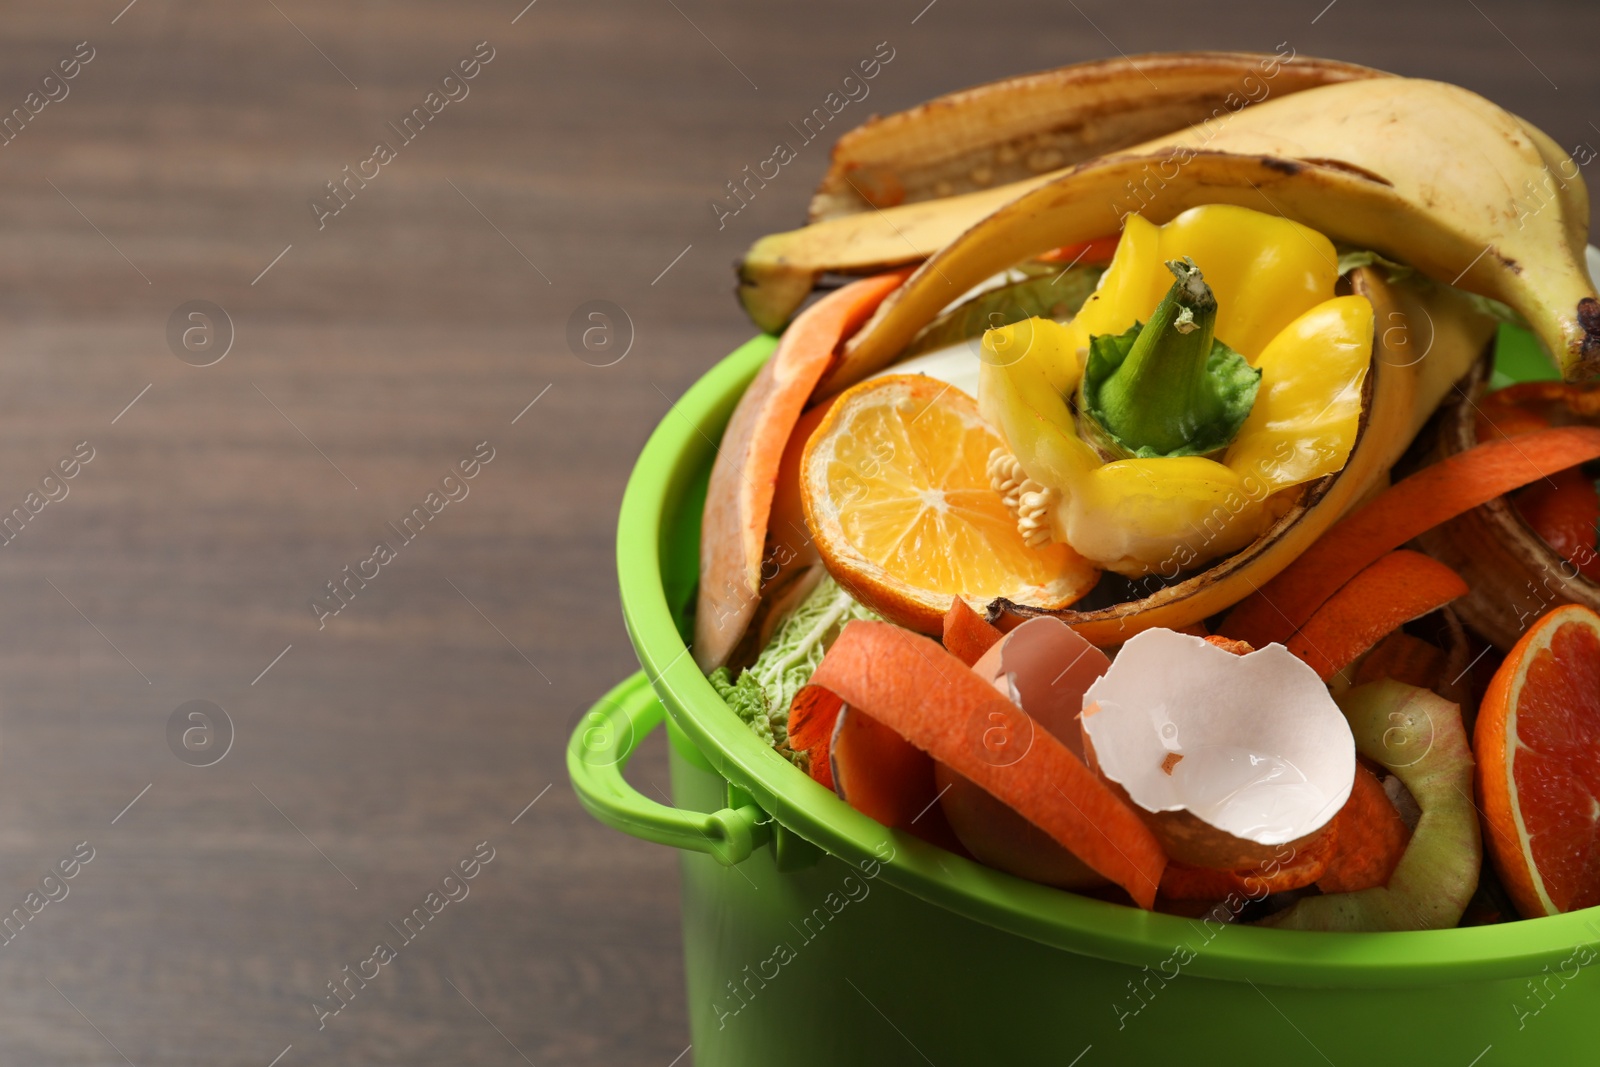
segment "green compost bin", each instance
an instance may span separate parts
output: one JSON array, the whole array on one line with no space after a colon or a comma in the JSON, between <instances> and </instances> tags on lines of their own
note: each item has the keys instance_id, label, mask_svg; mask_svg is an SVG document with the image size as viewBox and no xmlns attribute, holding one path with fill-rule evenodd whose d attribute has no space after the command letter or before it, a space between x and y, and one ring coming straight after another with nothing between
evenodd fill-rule
<instances>
[{"instance_id":1,"label":"green compost bin","mask_svg":"<svg viewBox=\"0 0 1600 1067\"><path fill-rule=\"evenodd\" d=\"M1496 1067L1600 1063L1600 908L1554 917L1463 929L1363 934L1293 932L1187 919L1096 900L1011 877L892 830L857 812L768 748L724 705L686 651L687 615L697 576L700 514L716 442L744 388L776 343L759 336L719 363L679 401L650 437L628 484L619 518L618 563L624 617L643 669L601 698L576 728L568 748L568 769L581 802L599 821L637 837L681 849L684 946L694 1062L701 1067L851 1067L858 1065L1057 1067L1166 1064ZM629 756L651 730L664 724L670 736L673 807L634 791L622 776Z\"/></svg>"}]
</instances>

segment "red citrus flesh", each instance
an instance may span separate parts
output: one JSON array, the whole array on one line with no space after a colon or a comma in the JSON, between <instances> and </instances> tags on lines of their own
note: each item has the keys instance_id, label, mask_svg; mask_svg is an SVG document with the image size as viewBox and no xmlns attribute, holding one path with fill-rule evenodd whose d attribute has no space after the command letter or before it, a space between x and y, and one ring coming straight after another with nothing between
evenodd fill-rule
<instances>
[{"instance_id":1,"label":"red citrus flesh","mask_svg":"<svg viewBox=\"0 0 1600 1067\"><path fill-rule=\"evenodd\" d=\"M1600 523L1600 496L1593 481L1585 476L1580 468L1570 468L1522 490L1513 497L1514 505L1523 518L1548 545L1589 579L1600 581L1600 554L1596 551L1597 527Z\"/></svg>"},{"instance_id":2,"label":"red citrus flesh","mask_svg":"<svg viewBox=\"0 0 1600 1067\"><path fill-rule=\"evenodd\" d=\"M1600 615L1574 604L1551 611L1523 636L1496 675L1484 699L1476 730L1479 783L1490 851L1518 910L1527 917L1572 911L1600 904Z\"/></svg>"}]
</instances>

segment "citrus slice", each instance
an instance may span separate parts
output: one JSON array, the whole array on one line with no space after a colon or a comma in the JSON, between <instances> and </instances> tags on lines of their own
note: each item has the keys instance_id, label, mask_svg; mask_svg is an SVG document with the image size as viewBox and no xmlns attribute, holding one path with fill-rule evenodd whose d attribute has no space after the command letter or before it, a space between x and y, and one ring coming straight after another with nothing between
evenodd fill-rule
<instances>
[{"instance_id":1,"label":"citrus slice","mask_svg":"<svg viewBox=\"0 0 1600 1067\"><path fill-rule=\"evenodd\" d=\"M1556 914L1600 904L1600 615L1587 608L1571 604L1549 612L1520 639L1497 672L1483 700L1475 730L1474 747L1478 765L1478 785L1486 826L1488 847L1511 898L1524 918Z\"/></svg>"},{"instance_id":2,"label":"citrus slice","mask_svg":"<svg viewBox=\"0 0 1600 1067\"><path fill-rule=\"evenodd\" d=\"M957 596L981 612L995 597L1049 609L1066 608L1095 585L1100 572L1070 548L1057 542L1029 548L986 471L988 456L1004 442L982 418L972 397L944 383L921 375L895 375L867 380L841 395L806 445L801 468L802 499L807 521L828 571L857 599L890 620L928 634L940 634L944 616Z\"/></svg>"}]
</instances>

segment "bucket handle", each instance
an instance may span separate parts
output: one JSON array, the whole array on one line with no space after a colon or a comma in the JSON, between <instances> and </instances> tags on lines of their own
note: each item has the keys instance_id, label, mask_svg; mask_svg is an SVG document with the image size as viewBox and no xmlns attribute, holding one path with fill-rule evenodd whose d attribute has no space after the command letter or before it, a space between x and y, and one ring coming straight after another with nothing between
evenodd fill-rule
<instances>
[{"instance_id":1,"label":"bucket handle","mask_svg":"<svg viewBox=\"0 0 1600 1067\"><path fill-rule=\"evenodd\" d=\"M647 798L624 779L623 771L637 747L665 718L665 709L656 697L647 677L641 670L610 690L581 719L570 738L567 754L568 773L581 804L600 822L637 838L709 855L728 867L742 862L770 836L770 822L754 803L709 813L670 807Z\"/></svg>"}]
</instances>

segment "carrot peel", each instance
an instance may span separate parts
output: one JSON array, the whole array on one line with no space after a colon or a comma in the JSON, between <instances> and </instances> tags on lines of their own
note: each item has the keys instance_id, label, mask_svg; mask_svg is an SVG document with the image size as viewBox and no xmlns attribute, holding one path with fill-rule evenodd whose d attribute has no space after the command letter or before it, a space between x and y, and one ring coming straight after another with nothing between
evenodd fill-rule
<instances>
[{"instance_id":1,"label":"carrot peel","mask_svg":"<svg viewBox=\"0 0 1600 1067\"><path fill-rule=\"evenodd\" d=\"M797 691L791 702L788 721L789 747L798 752L805 752L808 757L808 773L818 783L831 790L835 788L831 765L830 745L836 722L843 705L839 697L821 686L807 684Z\"/></svg>"},{"instance_id":2,"label":"carrot peel","mask_svg":"<svg viewBox=\"0 0 1600 1067\"><path fill-rule=\"evenodd\" d=\"M1000 630L986 621L970 608L962 598L956 596L943 620L943 642L947 650L969 666L977 662L985 652L1004 636Z\"/></svg>"},{"instance_id":3,"label":"carrot peel","mask_svg":"<svg viewBox=\"0 0 1600 1067\"><path fill-rule=\"evenodd\" d=\"M1432 612L1468 592L1467 584L1454 570L1432 558L1409 550L1396 550L1380 558L1352 578L1322 606L1287 644L1288 649L1315 669L1325 682L1406 622Z\"/></svg>"},{"instance_id":4,"label":"carrot peel","mask_svg":"<svg viewBox=\"0 0 1600 1067\"><path fill-rule=\"evenodd\" d=\"M935 759L952 767L1040 828L1103 876L1123 887L1140 907L1152 908L1166 862L1161 846L1137 814L1061 743L938 643L887 623L856 620L846 626L811 679L890 728Z\"/></svg>"},{"instance_id":5,"label":"carrot peel","mask_svg":"<svg viewBox=\"0 0 1600 1067\"><path fill-rule=\"evenodd\" d=\"M1169 900L1198 900L1221 901L1233 896L1259 901L1271 894L1302 888L1317 882L1323 877L1332 853L1334 840L1331 833L1325 831L1306 844L1292 850L1280 859L1276 858L1256 868L1238 869L1214 869L1169 862L1161 881L1161 894Z\"/></svg>"},{"instance_id":6,"label":"carrot peel","mask_svg":"<svg viewBox=\"0 0 1600 1067\"><path fill-rule=\"evenodd\" d=\"M1388 678L1422 689L1435 689L1444 679L1446 656L1443 651L1425 641L1401 631L1395 631L1381 641L1362 659L1354 680L1355 686Z\"/></svg>"},{"instance_id":7,"label":"carrot peel","mask_svg":"<svg viewBox=\"0 0 1600 1067\"><path fill-rule=\"evenodd\" d=\"M936 797L933 760L886 724L852 706L837 717L831 749L836 789L853 808L892 828L911 829L918 815L931 806Z\"/></svg>"},{"instance_id":8,"label":"carrot peel","mask_svg":"<svg viewBox=\"0 0 1600 1067\"><path fill-rule=\"evenodd\" d=\"M1112 261L1122 234L1116 233L1087 241L1063 246L1045 253L1038 257L1041 261L1054 263L1100 265L1108 264Z\"/></svg>"},{"instance_id":9,"label":"carrot peel","mask_svg":"<svg viewBox=\"0 0 1600 1067\"><path fill-rule=\"evenodd\" d=\"M1325 893L1355 892L1386 885L1404 853L1410 834L1403 820L1374 774L1359 763L1350 798L1333 820L1334 851L1316 885Z\"/></svg>"},{"instance_id":10,"label":"carrot peel","mask_svg":"<svg viewBox=\"0 0 1600 1067\"><path fill-rule=\"evenodd\" d=\"M1383 555L1433 527L1519 487L1600 456L1600 427L1568 426L1535 431L1512 438L1482 443L1412 474L1339 521L1281 573L1238 604L1223 625L1222 632L1258 647L1287 640L1344 584Z\"/></svg>"}]
</instances>

